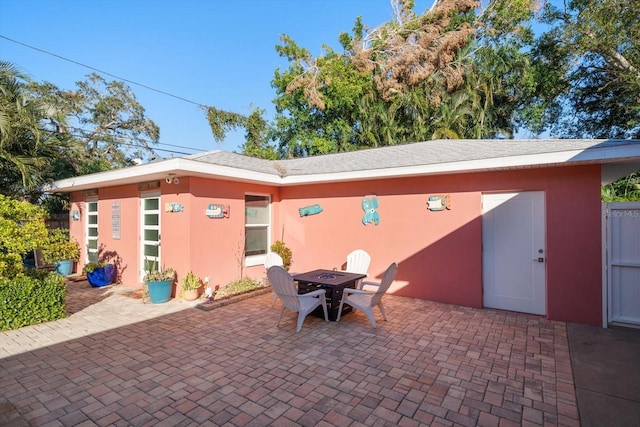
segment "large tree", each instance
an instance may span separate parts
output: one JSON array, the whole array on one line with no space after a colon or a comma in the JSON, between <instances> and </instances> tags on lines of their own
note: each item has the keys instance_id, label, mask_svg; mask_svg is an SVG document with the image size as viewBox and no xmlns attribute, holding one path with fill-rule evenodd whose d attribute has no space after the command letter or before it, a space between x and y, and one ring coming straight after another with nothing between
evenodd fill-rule
<instances>
[{"instance_id":1,"label":"large tree","mask_svg":"<svg viewBox=\"0 0 640 427\"><path fill-rule=\"evenodd\" d=\"M119 81L107 81L97 74L93 73L87 76L87 80L76 82L76 90L61 89L49 82L41 83L32 82L29 88L32 94L50 105L55 105L58 114L49 120L46 127L51 132L63 135L67 135L77 143L78 154L76 167L80 173L87 173L130 165L134 158L148 158L154 155L153 146L159 139L159 127L146 116L144 107L138 102L134 94L127 85Z\"/></svg>"},{"instance_id":2,"label":"large tree","mask_svg":"<svg viewBox=\"0 0 640 427\"><path fill-rule=\"evenodd\" d=\"M539 129L549 129L558 136L573 138L640 138L640 24L640 2L624 0L574 0L563 3L559 8L553 1L546 4L544 19L552 27L539 38L533 54L538 62L544 64L544 77L548 83L540 93L539 104L541 112L538 125Z\"/></svg>"},{"instance_id":3,"label":"large tree","mask_svg":"<svg viewBox=\"0 0 640 427\"><path fill-rule=\"evenodd\" d=\"M158 141L159 130L156 124L146 117L144 108L138 103L130 89L121 82L108 82L94 73L85 81L78 82L76 91L63 90L48 82L34 82L20 72L16 66L7 62L0 62L0 194L35 202L42 202L42 184L58 179L130 165L135 157L145 157L154 154L152 145ZM49 196L46 200L50 204L50 211L64 207L64 201Z\"/></svg>"},{"instance_id":4,"label":"large tree","mask_svg":"<svg viewBox=\"0 0 640 427\"><path fill-rule=\"evenodd\" d=\"M291 62L287 71L276 70L272 84L277 93L276 104L275 137L279 142L281 154L286 157L345 151L367 147L414 142L436 138L481 138L501 136L512 137L516 129L518 111L526 106L535 89L532 82L535 70L523 48L534 41L530 23L536 7L527 0L494 1L485 6L474 0L436 0L431 8L420 14L415 13L413 0L391 0L396 17L376 28L369 29L357 18L352 34L341 34L339 40L344 50L341 54L326 46L323 56L315 58L284 34L276 51Z\"/></svg>"},{"instance_id":5,"label":"large tree","mask_svg":"<svg viewBox=\"0 0 640 427\"><path fill-rule=\"evenodd\" d=\"M25 85L28 79L15 65L2 61L0 65L0 194L22 199L37 199L37 188L47 180L47 176L52 170L52 162L64 163L64 142L43 129L42 123L57 113L53 107L31 97L25 89Z\"/></svg>"}]
</instances>

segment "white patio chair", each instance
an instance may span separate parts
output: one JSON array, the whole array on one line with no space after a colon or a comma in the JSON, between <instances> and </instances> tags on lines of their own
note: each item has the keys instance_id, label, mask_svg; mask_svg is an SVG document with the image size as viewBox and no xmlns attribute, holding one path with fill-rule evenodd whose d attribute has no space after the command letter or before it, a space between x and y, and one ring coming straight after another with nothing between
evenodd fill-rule
<instances>
[{"instance_id":1,"label":"white patio chair","mask_svg":"<svg viewBox=\"0 0 640 427\"><path fill-rule=\"evenodd\" d=\"M366 313L373 328L376 328L376 324L373 311L373 308L377 306L380 310L385 321L387 320L386 314L382 302L382 298L394 280L397 272L398 267L396 263L392 263L383 274L381 282L377 286L377 291L372 291L357 289L345 288L343 294L338 311L337 322L341 317L343 306L345 303L349 305L354 309L362 311Z\"/></svg>"},{"instance_id":2,"label":"white patio chair","mask_svg":"<svg viewBox=\"0 0 640 427\"><path fill-rule=\"evenodd\" d=\"M283 261L281 257L277 253L273 252L269 252L265 257L264 266L266 271L268 271L270 267L275 266L273 265L283 266ZM273 291L272 307L274 306L276 301L278 298L277 294Z\"/></svg>"},{"instance_id":3,"label":"white patio chair","mask_svg":"<svg viewBox=\"0 0 640 427\"><path fill-rule=\"evenodd\" d=\"M298 313L297 327L296 332L300 332L303 322L307 315L313 311L319 306L323 307L325 321L328 321L328 313L327 309L324 289L319 289L315 291L304 294L298 294L293 278L283 267L275 265L268 269L267 275L273 289L282 302L282 307L277 326L279 326L282 315L285 308Z\"/></svg>"},{"instance_id":4,"label":"white patio chair","mask_svg":"<svg viewBox=\"0 0 640 427\"><path fill-rule=\"evenodd\" d=\"M353 273L367 274L371 259L370 255L365 251L361 249L356 249L347 255L347 260L346 267L345 271ZM362 289L362 280L359 280L356 284L357 289Z\"/></svg>"}]
</instances>

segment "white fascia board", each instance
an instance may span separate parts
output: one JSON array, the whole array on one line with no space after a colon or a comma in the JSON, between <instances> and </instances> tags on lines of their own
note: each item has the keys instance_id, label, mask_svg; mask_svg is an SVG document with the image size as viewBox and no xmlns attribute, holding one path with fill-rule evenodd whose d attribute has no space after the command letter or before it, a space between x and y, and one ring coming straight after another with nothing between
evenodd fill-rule
<instances>
[{"instance_id":1,"label":"white fascia board","mask_svg":"<svg viewBox=\"0 0 640 427\"><path fill-rule=\"evenodd\" d=\"M182 176L198 176L250 182L267 183L275 184L279 182L278 176L236 168L216 165L180 158L176 158L132 167L69 178L56 181L44 188L45 192L64 192L79 191L88 189L138 183L146 181L163 179L169 175Z\"/></svg>"}]
</instances>

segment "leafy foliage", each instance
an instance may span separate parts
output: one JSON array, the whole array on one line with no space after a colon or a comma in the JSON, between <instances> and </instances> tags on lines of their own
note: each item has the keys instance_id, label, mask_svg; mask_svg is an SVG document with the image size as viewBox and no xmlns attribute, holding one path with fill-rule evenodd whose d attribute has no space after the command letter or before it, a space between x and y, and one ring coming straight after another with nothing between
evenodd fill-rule
<instances>
[{"instance_id":1,"label":"leafy foliage","mask_svg":"<svg viewBox=\"0 0 640 427\"><path fill-rule=\"evenodd\" d=\"M640 201L640 171L637 171L624 178L602 187L601 192L603 202L631 202Z\"/></svg>"},{"instance_id":2,"label":"leafy foliage","mask_svg":"<svg viewBox=\"0 0 640 427\"><path fill-rule=\"evenodd\" d=\"M145 274L143 280L145 282L156 282L161 281L174 280L176 274L175 270L171 268L167 268L159 266L155 258L152 262L145 258Z\"/></svg>"},{"instance_id":3,"label":"leafy foliage","mask_svg":"<svg viewBox=\"0 0 640 427\"><path fill-rule=\"evenodd\" d=\"M68 260L79 261L80 255L80 246L75 240L71 240L70 238L68 229L54 229L49 231L47 240L42 247L42 253L46 262L51 263L63 260Z\"/></svg>"},{"instance_id":4,"label":"leafy foliage","mask_svg":"<svg viewBox=\"0 0 640 427\"><path fill-rule=\"evenodd\" d=\"M218 288L215 293L214 300L223 299L232 296L238 295L258 289L264 287L263 283L257 280L245 277Z\"/></svg>"},{"instance_id":5,"label":"leafy foliage","mask_svg":"<svg viewBox=\"0 0 640 427\"><path fill-rule=\"evenodd\" d=\"M11 277L23 270L22 259L23 254L46 245L48 241L48 232L44 220L47 215L44 209L26 202L16 200L0 195L0 277Z\"/></svg>"},{"instance_id":6,"label":"leafy foliage","mask_svg":"<svg viewBox=\"0 0 640 427\"><path fill-rule=\"evenodd\" d=\"M24 326L65 318L65 300L67 292L63 276L55 273L48 273L39 271L28 274L21 273L12 278L0 277L0 319L0 330L16 329Z\"/></svg>"},{"instance_id":7,"label":"leafy foliage","mask_svg":"<svg viewBox=\"0 0 640 427\"><path fill-rule=\"evenodd\" d=\"M640 27L637 20L640 15L640 3L636 1L614 0L574 0L565 3L562 9L547 3L544 15L545 22L553 26L537 41L535 53L540 62L545 62L546 75L551 76L551 82L561 82L556 88L549 88L543 95L547 101L545 107L552 111L545 126L563 137L578 138L640 138L640 46Z\"/></svg>"},{"instance_id":8,"label":"leafy foliage","mask_svg":"<svg viewBox=\"0 0 640 427\"><path fill-rule=\"evenodd\" d=\"M145 116L145 110L136 100L131 90L121 82L107 82L96 74L89 75L87 81L78 82L76 91L63 90L48 82L40 83L31 81L12 64L0 60L0 194L44 204L52 211L68 208L67 198L48 195L43 198L41 186L54 180L131 165L134 157L148 157L155 154L150 144L158 143L159 127Z\"/></svg>"},{"instance_id":9,"label":"leafy foliage","mask_svg":"<svg viewBox=\"0 0 640 427\"><path fill-rule=\"evenodd\" d=\"M274 139L279 140L280 157L296 157L444 138L468 138L513 137L519 111L526 117L534 112L526 111L536 91L536 68L522 48L534 41L530 24L535 8L526 0L494 1L476 15L480 3L474 0L440 0L430 9L421 14L415 14L412 0L393 0L395 19L369 31L358 17L351 34L343 33L338 37L345 53L338 53L326 46L322 57L313 58L307 50L297 45L290 37L283 35L276 51L291 63L286 71L276 70L272 84L277 93Z\"/></svg>"},{"instance_id":10,"label":"leafy foliage","mask_svg":"<svg viewBox=\"0 0 640 427\"><path fill-rule=\"evenodd\" d=\"M0 61L0 194L21 198L37 199L37 187L45 182L54 165L62 166L65 162L63 155L65 146L63 142L43 129L40 123L50 119L55 112L54 108L37 99L33 99L25 88L27 77L20 72L16 66L4 61Z\"/></svg>"},{"instance_id":11,"label":"leafy foliage","mask_svg":"<svg viewBox=\"0 0 640 427\"><path fill-rule=\"evenodd\" d=\"M76 91L62 90L49 83L30 83L29 89L34 97L56 107L57 114L49 120L46 127L50 132L67 136L75 143L74 149L78 155L78 160L74 166L79 173L91 173L130 165L133 158L147 158L154 153L152 145L157 143L159 138L159 128L154 122L146 117L145 110L138 102L134 94L128 86L119 81L108 82L95 72L87 76L87 80L76 82Z\"/></svg>"},{"instance_id":12,"label":"leafy foliage","mask_svg":"<svg viewBox=\"0 0 640 427\"><path fill-rule=\"evenodd\" d=\"M292 263L292 253L291 249L286 246L284 242L278 240L271 245L270 248L271 251L279 255L282 259L283 263L283 267L288 271Z\"/></svg>"},{"instance_id":13,"label":"leafy foliage","mask_svg":"<svg viewBox=\"0 0 640 427\"><path fill-rule=\"evenodd\" d=\"M104 267L109 264L105 262L90 262L86 264L85 264L82 270L82 274L92 273L95 269Z\"/></svg>"},{"instance_id":14,"label":"leafy foliage","mask_svg":"<svg viewBox=\"0 0 640 427\"><path fill-rule=\"evenodd\" d=\"M200 278L190 271L184 276L180 282L181 287L183 291L192 290L198 289L201 285L201 281Z\"/></svg>"},{"instance_id":15,"label":"leafy foliage","mask_svg":"<svg viewBox=\"0 0 640 427\"><path fill-rule=\"evenodd\" d=\"M256 108L247 119L245 125L246 132L245 135L246 141L241 148L244 154L251 157L273 160L278 158L275 148L268 143L270 137L269 135L271 131L267 122L264 118L264 110Z\"/></svg>"},{"instance_id":16,"label":"leafy foliage","mask_svg":"<svg viewBox=\"0 0 640 427\"><path fill-rule=\"evenodd\" d=\"M227 132L234 130L245 125L247 118L240 114L217 109L214 107L209 107L207 111L207 117L213 134L214 140L219 141L223 140Z\"/></svg>"}]
</instances>

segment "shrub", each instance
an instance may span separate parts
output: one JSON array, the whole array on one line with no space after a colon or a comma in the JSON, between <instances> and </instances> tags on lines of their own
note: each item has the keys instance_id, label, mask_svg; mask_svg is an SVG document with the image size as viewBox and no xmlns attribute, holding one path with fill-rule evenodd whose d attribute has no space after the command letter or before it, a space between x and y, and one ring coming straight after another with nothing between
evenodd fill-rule
<instances>
[{"instance_id":1,"label":"shrub","mask_svg":"<svg viewBox=\"0 0 640 427\"><path fill-rule=\"evenodd\" d=\"M45 210L30 203L11 199L0 194L0 276L12 277L23 270L22 258L23 254L38 248L46 242L47 236L47 230L44 220L47 215Z\"/></svg>"},{"instance_id":2,"label":"shrub","mask_svg":"<svg viewBox=\"0 0 640 427\"><path fill-rule=\"evenodd\" d=\"M218 300L223 298L240 294L252 291L259 288L264 287L264 284L260 281L246 277L230 283L224 286L220 287L215 294L214 299Z\"/></svg>"},{"instance_id":3,"label":"shrub","mask_svg":"<svg viewBox=\"0 0 640 427\"><path fill-rule=\"evenodd\" d=\"M78 243L74 240L70 240L69 235L69 231L66 229L54 229L49 232L48 242L42 247L42 252L46 262L51 263L63 260L69 260L78 261L80 257L80 248Z\"/></svg>"},{"instance_id":4,"label":"shrub","mask_svg":"<svg viewBox=\"0 0 640 427\"><path fill-rule=\"evenodd\" d=\"M288 271L292 263L292 252L283 242L278 240L272 244L270 248L272 252L276 253L282 258L283 262L283 267Z\"/></svg>"},{"instance_id":5,"label":"shrub","mask_svg":"<svg viewBox=\"0 0 640 427\"><path fill-rule=\"evenodd\" d=\"M40 271L32 271L27 274L21 273L10 279L0 277L0 330L16 329L24 326L65 318L65 300L67 292L64 277L55 273Z\"/></svg>"},{"instance_id":6,"label":"shrub","mask_svg":"<svg viewBox=\"0 0 640 427\"><path fill-rule=\"evenodd\" d=\"M83 267L82 272L84 274L91 273L97 268L104 267L108 264L105 262L89 262Z\"/></svg>"}]
</instances>

